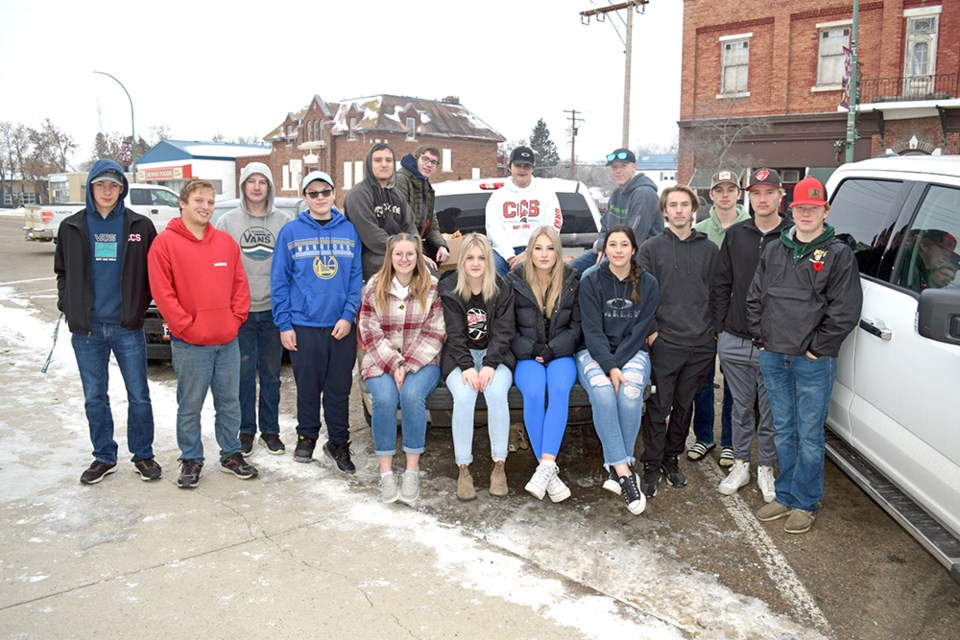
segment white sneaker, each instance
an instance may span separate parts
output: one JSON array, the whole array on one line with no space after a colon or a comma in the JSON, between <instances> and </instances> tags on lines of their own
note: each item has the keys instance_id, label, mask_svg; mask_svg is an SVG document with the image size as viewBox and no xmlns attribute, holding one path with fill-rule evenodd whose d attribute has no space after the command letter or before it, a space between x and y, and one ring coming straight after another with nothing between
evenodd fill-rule
<instances>
[{"instance_id":1,"label":"white sneaker","mask_svg":"<svg viewBox=\"0 0 960 640\"><path fill-rule=\"evenodd\" d=\"M772 466L759 465L758 468L757 482L763 498L766 503L770 503L776 498L775 480Z\"/></svg>"},{"instance_id":2,"label":"white sneaker","mask_svg":"<svg viewBox=\"0 0 960 640\"><path fill-rule=\"evenodd\" d=\"M541 461L538 466L533 475L526 485L525 490L541 501L548 489L548 487L551 477L555 476L557 468L555 464L551 461Z\"/></svg>"},{"instance_id":3,"label":"white sneaker","mask_svg":"<svg viewBox=\"0 0 960 640\"><path fill-rule=\"evenodd\" d=\"M559 468L554 464L554 473L550 476L547 488L547 492L552 502L557 503L561 502L571 496L571 492L569 488L559 477Z\"/></svg>"},{"instance_id":4,"label":"white sneaker","mask_svg":"<svg viewBox=\"0 0 960 640\"><path fill-rule=\"evenodd\" d=\"M748 463L738 459L734 463L727 477L721 481L718 487L719 494L727 495L734 495L740 488L750 483L750 472Z\"/></svg>"}]
</instances>

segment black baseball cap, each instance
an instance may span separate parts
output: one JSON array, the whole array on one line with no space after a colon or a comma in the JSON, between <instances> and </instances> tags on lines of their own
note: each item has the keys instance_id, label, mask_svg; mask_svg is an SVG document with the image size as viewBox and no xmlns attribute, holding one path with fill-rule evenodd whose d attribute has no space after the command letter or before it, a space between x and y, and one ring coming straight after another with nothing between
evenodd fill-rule
<instances>
[{"instance_id":1,"label":"black baseball cap","mask_svg":"<svg viewBox=\"0 0 960 640\"><path fill-rule=\"evenodd\" d=\"M535 158L533 150L525 146L521 146L513 149L510 156L509 164L528 164L535 167Z\"/></svg>"},{"instance_id":2,"label":"black baseball cap","mask_svg":"<svg viewBox=\"0 0 960 640\"><path fill-rule=\"evenodd\" d=\"M607 166L611 165L615 162L636 163L636 157L634 153L628 149L624 148L618 148L606 156L607 162Z\"/></svg>"}]
</instances>

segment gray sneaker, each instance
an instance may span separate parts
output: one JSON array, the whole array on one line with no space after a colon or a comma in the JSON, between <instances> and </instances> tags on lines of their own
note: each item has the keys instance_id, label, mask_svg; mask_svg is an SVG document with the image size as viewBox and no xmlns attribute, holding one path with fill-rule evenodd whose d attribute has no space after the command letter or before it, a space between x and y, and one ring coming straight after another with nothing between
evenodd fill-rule
<instances>
[{"instance_id":1,"label":"gray sneaker","mask_svg":"<svg viewBox=\"0 0 960 640\"><path fill-rule=\"evenodd\" d=\"M382 502L389 504L396 502L399 499L400 495L396 474L391 472L387 475L382 475L380 480L381 492L381 498Z\"/></svg>"},{"instance_id":2,"label":"gray sneaker","mask_svg":"<svg viewBox=\"0 0 960 640\"><path fill-rule=\"evenodd\" d=\"M407 470L402 475L400 494L400 500L408 505L412 505L420 496L420 475L419 471L413 471Z\"/></svg>"}]
</instances>

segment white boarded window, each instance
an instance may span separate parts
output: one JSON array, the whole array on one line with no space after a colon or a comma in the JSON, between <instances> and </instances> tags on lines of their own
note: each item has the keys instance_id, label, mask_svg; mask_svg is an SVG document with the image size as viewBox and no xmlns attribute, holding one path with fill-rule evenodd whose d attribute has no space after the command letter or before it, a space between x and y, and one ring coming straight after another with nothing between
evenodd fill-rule
<instances>
[{"instance_id":1,"label":"white boarded window","mask_svg":"<svg viewBox=\"0 0 960 640\"><path fill-rule=\"evenodd\" d=\"M739 94L748 92L749 48L749 39L742 39L738 40L726 41L721 42L722 49L721 60L721 94Z\"/></svg>"},{"instance_id":2,"label":"white boarded window","mask_svg":"<svg viewBox=\"0 0 960 640\"><path fill-rule=\"evenodd\" d=\"M352 163L348 161L343 163L343 188L346 190L351 188L353 184L352 179Z\"/></svg>"},{"instance_id":3,"label":"white boarded window","mask_svg":"<svg viewBox=\"0 0 960 640\"><path fill-rule=\"evenodd\" d=\"M452 150L448 148L445 148L440 151L442 156L441 161L442 166L441 168L443 172L452 172Z\"/></svg>"},{"instance_id":4,"label":"white boarded window","mask_svg":"<svg viewBox=\"0 0 960 640\"><path fill-rule=\"evenodd\" d=\"M354 184L362 182L364 178L364 161L354 161Z\"/></svg>"},{"instance_id":5,"label":"white boarded window","mask_svg":"<svg viewBox=\"0 0 960 640\"><path fill-rule=\"evenodd\" d=\"M844 48L849 45L851 29L848 25L821 29L819 35L817 86L842 85L845 65Z\"/></svg>"}]
</instances>

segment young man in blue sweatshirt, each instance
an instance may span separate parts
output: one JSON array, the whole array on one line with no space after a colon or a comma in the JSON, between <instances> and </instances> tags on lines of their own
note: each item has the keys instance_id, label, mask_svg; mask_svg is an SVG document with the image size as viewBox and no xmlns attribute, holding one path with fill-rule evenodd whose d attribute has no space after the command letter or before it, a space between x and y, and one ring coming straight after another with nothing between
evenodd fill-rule
<instances>
[{"instance_id":1,"label":"young man in blue sweatshirt","mask_svg":"<svg viewBox=\"0 0 960 640\"><path fill-rule=\"evenodd\" d=\"M333 179L325 172L313 171L302 180L302 193L309 209L283 227L278 237L272 265L271 286L274 321L279 328L282 345L290 351L297 390L297 426L298 440L293 459L299 462L310 462L319 436L321 402L327 423L328 441L322 448L344 473L355 473L355 467L350 458L348 403L356 354L356 335L355 322L360 305L363 280L360 239L354 226L334 207L335 191Z\"/></svg>"},{"instance_id":2,"label":"young man in blue sweatshirt","mask_svg":"<svg viewBox=\"0 0 960 640\"><path fill-rule=\"evenodd\" d=\"M146 340L143 331L144 315L151 298L147 272L147 253L158 233L149 219L126 208L123 202L130 186L121 169L113 160L101 159L95 163L88 174L86 207L63 221L59 229L54 266L57 282L59 310L65 315L70 331L84 393L86 415L93 448L94 461L81 477L82 484L95 484L116 470L118 446L113 437L114 427L108 392L109 357L112 351L116 359L127 391L127 439L135 469L145 482L161 478L161 468L153 454L154 420L147 380Z\"/></svg>"}]
</instances>

